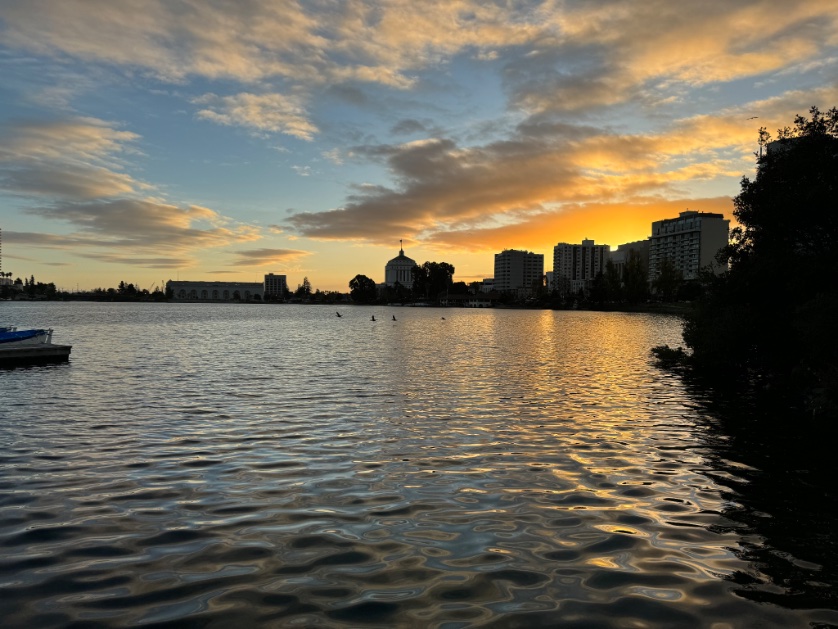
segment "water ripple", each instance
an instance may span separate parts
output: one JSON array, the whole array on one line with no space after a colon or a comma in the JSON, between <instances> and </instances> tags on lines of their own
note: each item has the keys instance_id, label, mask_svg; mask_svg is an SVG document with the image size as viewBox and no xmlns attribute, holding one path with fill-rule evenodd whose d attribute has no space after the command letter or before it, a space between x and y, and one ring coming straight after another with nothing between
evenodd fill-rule
<instances>
[{"instance_id":1,"label":"water ripple","mask_svg":"<svg viewBox=\"0 0 838 629\"><path fill-rule=\"evenodd\" d=\"M240 626L387 627L803 627L815 622L838 624L838 615L827 606L769 607L738 593L743 586L767 595L784 589L742 557L742 550L762 542L744 516L738 490L756 470L730 456L716 459L697 405L678 379L654 369L647 349L660 343L678 344L679 320L649 315L512 311L451 311L441 327L437 310L407 308L393 326L369 326L369 309L348 307L340 321L317 307L88 304L13 304L26 324L52 327L75 348L70 364L2 373L3 411L0 421L0 613L5 627ZM816 579L821 566L790 555L787 560Z\"/></svg>"}]
</instances>

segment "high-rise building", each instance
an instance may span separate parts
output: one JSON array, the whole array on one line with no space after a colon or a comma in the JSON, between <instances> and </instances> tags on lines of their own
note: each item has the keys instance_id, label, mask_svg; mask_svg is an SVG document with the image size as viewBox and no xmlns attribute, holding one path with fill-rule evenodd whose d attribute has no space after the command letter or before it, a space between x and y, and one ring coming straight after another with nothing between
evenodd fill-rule
<instances>
[{"instance_id":1,"label":"high-rise building","mask_svg":"<svg viewBox=\"0 0 838 629\"><path fill-rule=\"evenodd\" d=\"M272 273L264 275L264 293L266 297L271 296L280 297L284 297L287 291L287 284L286 275L276 275Z\"/></svg>"},{"instance_id":2,"label":"high-rise building","mask_svg":"<svg viewBox=\"0 0 838 629\"><path fill-rule=\"evenodd\" d=\"M675 268L681 272L685 280L697 279L701 269L710 268L717 274L723 273L727 267L718 263L715 258L720 249L729 243L729 221L722 214L691 211L685 211L680 213L678 218L660 220L652 223L652 234L649 240L649 281L654 281L658 277L663 259L669 259Z\"/></svg>"},{"instance_id":3,"label":"high-rise building","mask_svg":"<svg viewBox=\"0 0 838 629\"><path fill-rule=\"evenodd\" d=\"M524 294L529 294L535 286L541 286L543 282L544 270L544 255L531 252L511 249L495 254L494 271L494 291L514 291Z\"/></svg>"},{"instance_id":4,"label":"high-rise building","mask_svg":"<svg viewBox=\"0 0 838 629\"><path fill-rule=\"evenodd\" d=\"M580 244L559 243L554 247L553 274L554 289L563 292L577 292L581 289L586 289L588 285L598 274L604 270L609 251L609 245L596 245L593 240L585 240Z\"/></svg>"}]
</instances>

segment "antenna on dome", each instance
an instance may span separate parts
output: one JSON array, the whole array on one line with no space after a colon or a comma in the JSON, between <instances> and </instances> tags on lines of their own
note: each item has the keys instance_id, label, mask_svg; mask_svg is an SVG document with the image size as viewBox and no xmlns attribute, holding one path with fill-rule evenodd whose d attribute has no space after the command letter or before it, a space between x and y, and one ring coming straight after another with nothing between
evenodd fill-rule
<instances>
[{"instance_id":1,"label":"antenna on dome","mask_svg":"<svg viewBox=\"0 0 838 629\"><path fill-rule=\"evenodd\" d=\"M400 241L400 254L403 255L403 242L401 238Z\"/></svg>"}]
</instances>

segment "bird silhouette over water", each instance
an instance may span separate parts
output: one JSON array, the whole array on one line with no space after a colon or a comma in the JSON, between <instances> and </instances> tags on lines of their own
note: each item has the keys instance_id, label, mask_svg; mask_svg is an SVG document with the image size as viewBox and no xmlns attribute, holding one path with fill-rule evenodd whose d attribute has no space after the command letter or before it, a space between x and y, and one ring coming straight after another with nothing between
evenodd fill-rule
<instances>
[{"instance_id":1,"label":"bird silhouette over water","mask_svg":"<svg viewBox=\"0 0 838 629\"><path fill-rule=\"evenodd\" d=\"M376 320L373 314L371 317L371 321L374 321L372 322L376 321Z\"/></svg>"},{"instance_id":2,"label":"bird silhouette over water","mask_svg":"<svg viewBox=\"0 0 838 629\"><path fill-rule=\"evenodd\" d=\"M392 319L394 321L396 321L397 320L395 316L393 314Z\"/></svg>"},{"instance_id":3,"label":"bird silhouette over water","mask_svg":"<svg viewBox=\"0 0 838 629\"><path fill-rule=\"evenodd\" d=\"M441 317L441 320L445 320L445 317Z\"/></svg>"},{"instance_id":4,"label":"bird silhouette over water","mask_svg":"<svg viewBox=\"0 0 838 629\"><path fill-rule=\"evenodd\" d=\"M336 316L340 318L341 317L343 316L338 312L336 312Z\"/></svg>"}]
</instances>

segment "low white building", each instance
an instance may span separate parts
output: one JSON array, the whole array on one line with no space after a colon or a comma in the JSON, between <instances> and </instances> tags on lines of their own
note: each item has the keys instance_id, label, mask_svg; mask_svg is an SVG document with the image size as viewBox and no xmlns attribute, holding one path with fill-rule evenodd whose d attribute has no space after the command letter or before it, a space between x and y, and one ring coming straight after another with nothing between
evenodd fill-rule
<instances>
[{"instance_id":1,"label":"low white building","mask_svg":"<svg viewBox=\"0 0 838 629\"><path fill-rule=\"evenodd\" d=\"M172 301L187 301L191 302L212 301L262 301L264 294L264 284L259 282L214 282L192 281L170 281L166 283L167 292L171 291Z\"/></svg>"}]
</instances>

